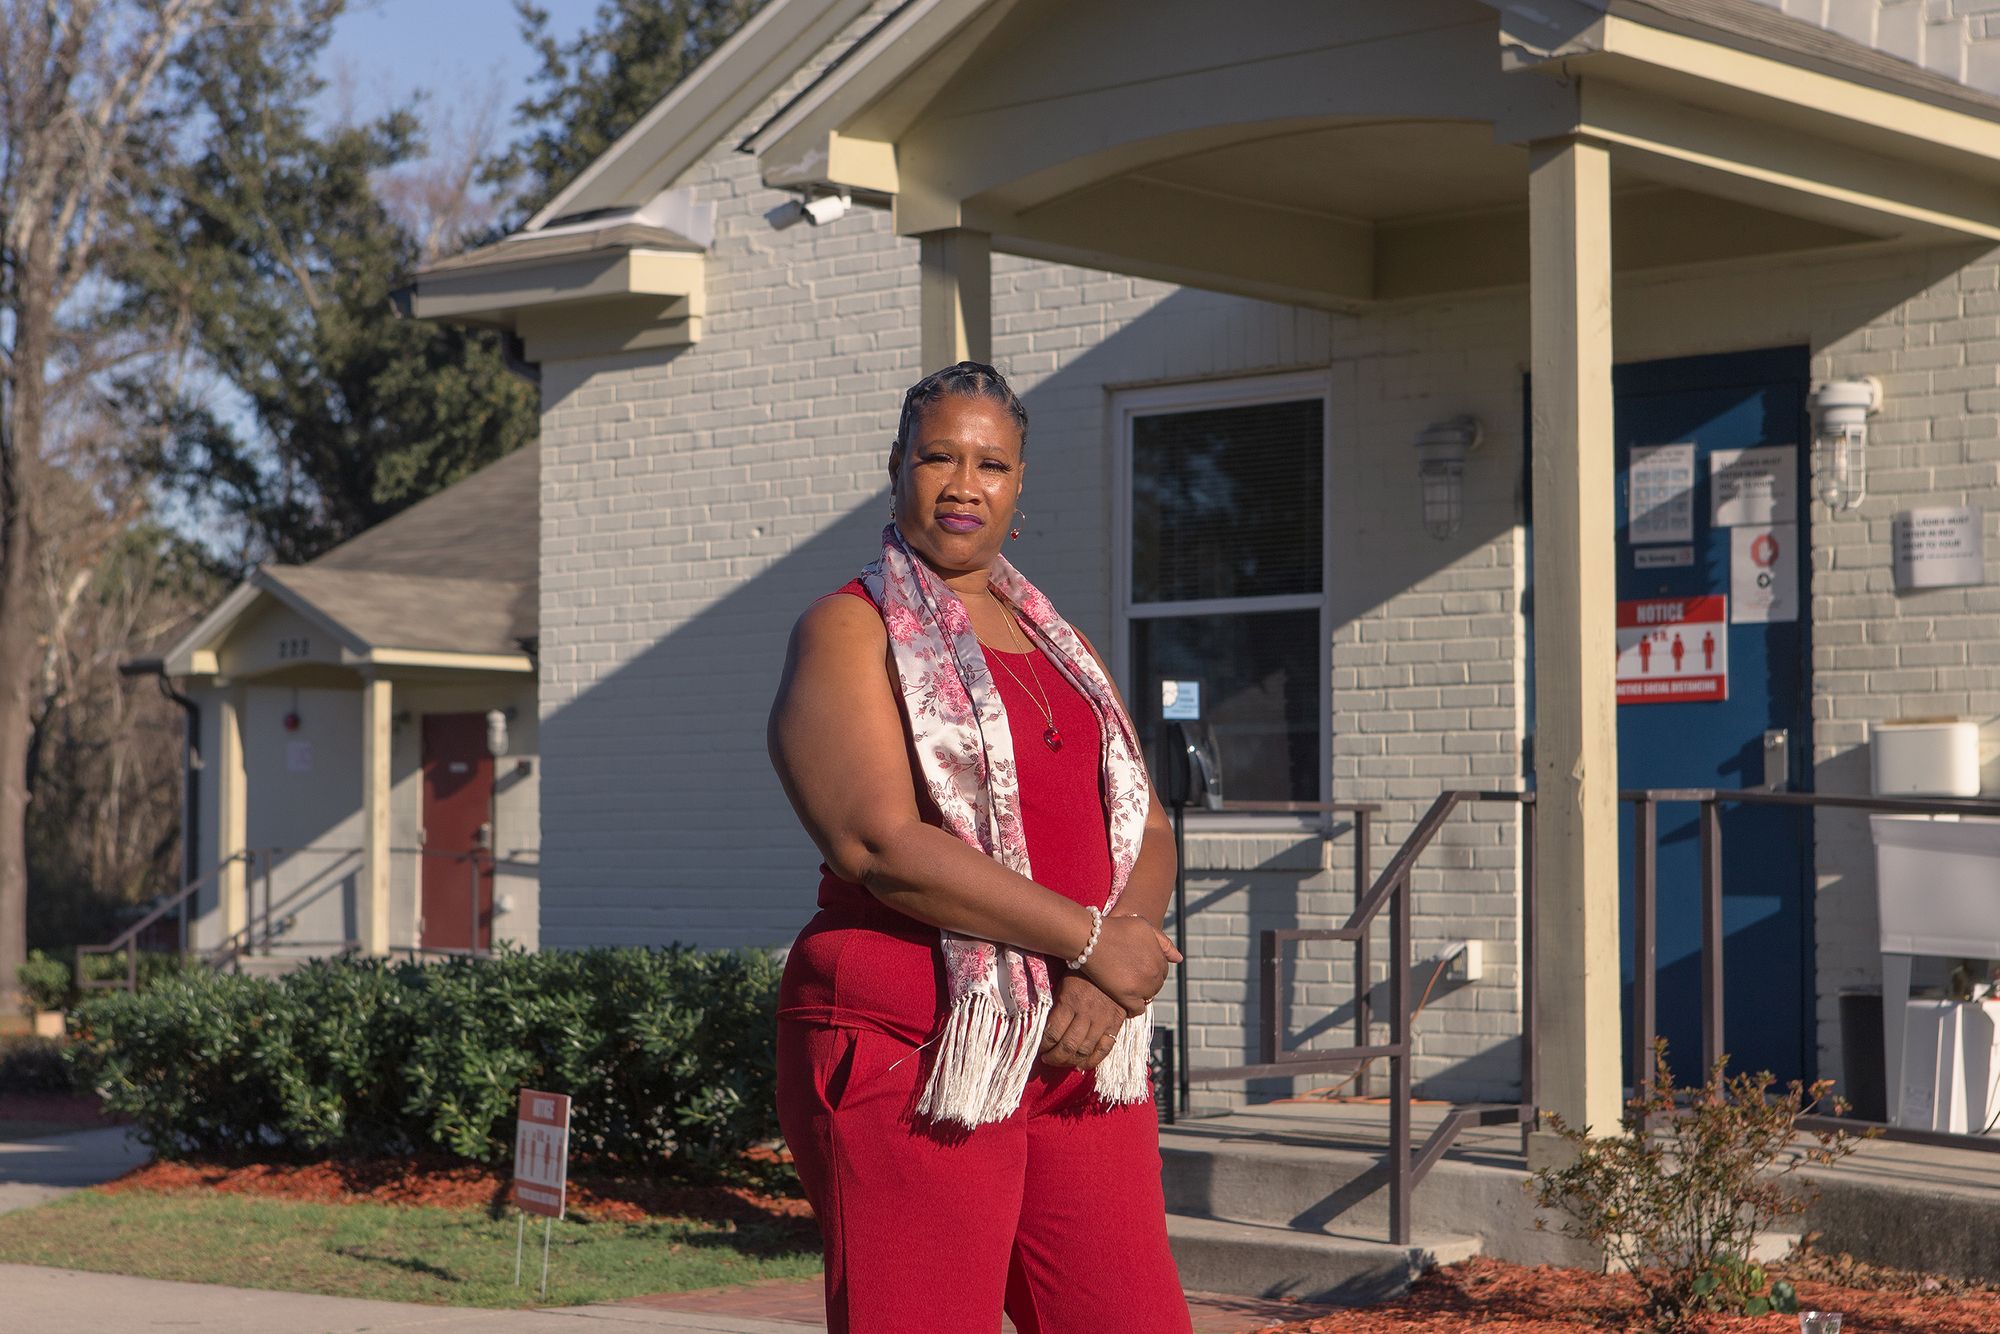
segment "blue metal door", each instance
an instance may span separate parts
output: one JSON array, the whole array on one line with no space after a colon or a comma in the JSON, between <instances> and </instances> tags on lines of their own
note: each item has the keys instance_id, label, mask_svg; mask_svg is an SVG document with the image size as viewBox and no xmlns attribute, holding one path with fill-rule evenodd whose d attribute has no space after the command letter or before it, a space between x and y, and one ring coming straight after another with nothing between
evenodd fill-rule
<instances>
[{"instance_id":1,"label":"blue metal door","mask_svg":"<svg viewBox=\"0 0 2000 1334\"><path fill-rule=\"evenodd\" d=\"M1804 349L1780 349L1619 366L1614 371L1621 663L1618 734L1621 788L1759 788L1780 777L1792 791L1806 790L1810 775L1807 422L1808 354ZM1720 822L1725 1043L1735 1070L1768 1070L1785 1080L1814 1073L1810 816L1803 809L1725 805ZM1701 1075L1701 849L1697 806L1683 803L1658 807L1657 996L1659 1033L1667 1040L1677 1081ZM1630 805L1621 805L1621 907L1628 1069L1632 1036L1634 818ZM1766 734L1786 736L1782 760Z\"/></svg>"}]
</instances>

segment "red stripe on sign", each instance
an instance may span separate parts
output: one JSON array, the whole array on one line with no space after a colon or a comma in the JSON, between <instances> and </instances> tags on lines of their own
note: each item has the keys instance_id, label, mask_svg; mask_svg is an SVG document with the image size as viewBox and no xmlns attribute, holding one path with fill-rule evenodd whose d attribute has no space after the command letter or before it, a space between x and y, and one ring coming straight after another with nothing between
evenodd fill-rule
<instances>
[{"instance_id":1,"label":"red stripe on sign","mask_svg":"<svg viewBox=\"0 0 2000 1334\"><path fill-rule=\"evenodd\" d=\"M1715 594L1689 597L1628 600L1617 602L1617 627L1624 628L1655 628L1696 623L1720 622L1726 620L1726 595Z\"/></svg>"}]
</instances>

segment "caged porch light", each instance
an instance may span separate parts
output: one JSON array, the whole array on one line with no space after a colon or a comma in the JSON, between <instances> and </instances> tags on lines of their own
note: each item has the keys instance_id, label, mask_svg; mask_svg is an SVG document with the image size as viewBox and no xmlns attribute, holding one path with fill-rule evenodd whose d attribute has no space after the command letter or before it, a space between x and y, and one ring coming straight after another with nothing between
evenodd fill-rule
<instances>
[{"instance_id":1,"label":"caged porch light","mask_svg":"<svg viewBox=\"0 0 2000 1334\"><path fill-rule=\"evenodd\" d=\"M1461 527L1463 511L1464 463L1470 451L1477 448L1484 434L1477 418L1463 415L1426 427L1416 438L1422 519L1425 530L1434 539L1443 540L1454 536Z\"/></svg>"},{"instance_id":2,"label":"caged porch light","mask_svg":"<svg viewBox=\"0 0 2000 1334\"><path fill-rule=\"evenodd\" d=\"M1814 421L1813 470L1817 496L1833 511L1853 510L1866 495L1865 455L1868 417L1880 408L1882 397L1880 382L1872 377L1824 381L1811 392L1811 408Z\"/></svg>"}]
</instances>

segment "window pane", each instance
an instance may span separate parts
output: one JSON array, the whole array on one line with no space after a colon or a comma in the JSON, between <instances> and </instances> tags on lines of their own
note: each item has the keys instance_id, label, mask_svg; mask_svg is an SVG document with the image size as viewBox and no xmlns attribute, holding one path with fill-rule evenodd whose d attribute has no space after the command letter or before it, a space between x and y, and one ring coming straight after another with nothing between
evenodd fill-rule
<instances>
[{"instance_id":1,"label":"window pane","mask_svg":"<svg viewBox=\"0 0 2000 1334\"><path fill-rule=\"evenodd\" d=\"M1135 689L1131 699L1150 765L1157 766L1161 681L1168 679L1201 682L1203 720L1214 730L1227 798L1234 800L1316 801L1321 798L1320 685L1320 613L1315 610L1133 620L1131 624Z\"/></svg>"},{"instance_id":2,"label":"window pane","mask_svg":"<svg viewBox=\"0 0 2000 1334\"><path fill-rule=\"evenodd\" d=\"M1134 417L1133 422L1133 600L1138 603L1320 592L1322 564L1323 405L1319 399Z\"/></svg>"}]
</instances>

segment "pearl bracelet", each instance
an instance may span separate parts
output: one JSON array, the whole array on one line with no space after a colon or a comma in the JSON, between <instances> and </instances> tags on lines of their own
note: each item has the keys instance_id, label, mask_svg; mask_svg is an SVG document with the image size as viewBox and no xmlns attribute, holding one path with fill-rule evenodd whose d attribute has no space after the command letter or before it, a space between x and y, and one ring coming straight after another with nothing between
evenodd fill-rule
<instances>
[{"instance_id":1,"label":"pearl bracelet","mask_svg":"<svg viewBox=\"0 0 2000 1334\"><path fill-rule=\"evenodd\" d=\"M1092 906L1087 909L1092 915L1092 928L1086 945L1080 954L1067 962L1067 967L1072 970L1079 971L1083 968L1091 956L1098 942L1104 916L1099 908Z\"/></svg>"}]
</instances>

